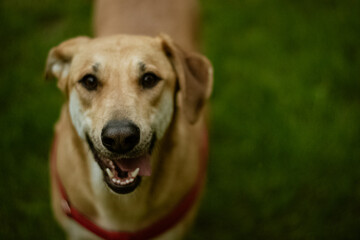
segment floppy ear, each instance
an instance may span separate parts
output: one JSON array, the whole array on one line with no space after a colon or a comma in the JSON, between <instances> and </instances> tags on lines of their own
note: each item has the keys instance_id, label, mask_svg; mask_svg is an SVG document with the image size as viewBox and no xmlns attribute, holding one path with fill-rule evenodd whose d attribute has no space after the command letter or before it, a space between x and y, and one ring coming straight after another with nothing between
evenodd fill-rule
<instances>
[{"instance_id":1,"label":"floppy ear","mask_svg":"<svg viewBox=\"0 0 360 240\"><path fill-rule=\"evenodd\" d=\"M57 46L52 48L49 53L47 58L45 70L45 77L48 81L48 79L57 78L58 80L58 87L64 92L66 88L66 80L68 76L72 59L74 55L78 52L82 45L90 40L90 38L81 36L81 37L74 38L66 41Z\"/></svg>"},{"instance_id":2,"label":"floppy ear","mask_svg":"<svg viewBox=\"0 0 360 240\"><path fill-rule=\"evenodd\" d=\"M199 54L186 52L173 42L169 36L163 34L159 36L162 40L163 48L170 60L176 72L180 89L178 103L182 109L188 121L192 124L196 122L205 103L211 95L213 82L213 69L211 63L206 57Z\"/></svg>"}]
</instances>

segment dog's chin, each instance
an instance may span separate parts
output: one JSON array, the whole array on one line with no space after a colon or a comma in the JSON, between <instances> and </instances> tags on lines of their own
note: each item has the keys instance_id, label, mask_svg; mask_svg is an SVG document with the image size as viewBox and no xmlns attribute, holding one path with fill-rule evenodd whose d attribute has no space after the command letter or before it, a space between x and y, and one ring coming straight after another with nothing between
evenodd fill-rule
<instances>
[{"instance_id":1,"label":"dog's chin","mask_svg":"<svg viewBox=\"0 0 360 240\"><path fill-rule=\"evenodd\" d=\"M119 155L119 156L106 157L102 154L95 148L93 143L88 135L86 135L87 142L95 159L103 173L104 181L109 188L114 192L120 194L127 194L133 192L140 184L143 176L150 176L151 174L150 156L155 142L155 137L153 137L149 145L148 149L144 150L140 156L132 157L127 157L125 158Z\"/></svg>"}]
</instances>

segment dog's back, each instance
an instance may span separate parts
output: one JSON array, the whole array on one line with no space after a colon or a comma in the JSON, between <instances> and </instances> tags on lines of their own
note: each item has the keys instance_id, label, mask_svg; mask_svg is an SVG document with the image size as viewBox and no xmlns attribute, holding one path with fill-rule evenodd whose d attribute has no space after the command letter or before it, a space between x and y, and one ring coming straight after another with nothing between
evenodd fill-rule
<instances>
[{"instance_id":1,"label":"dog's back","mask_svg":"<svg viewBox=\"0 0 360 240\"><path fill-rule=\"evenodd\" d=\"M169 35L181 46L187 50L193 51L197 49L198 36L198 8L196 0L129 0L97 0L95 4L94 20L95 36L101 36L110 35L119 33L141 35L157 36L160 33L165 33Z\"/></svg>"}]
</instances>

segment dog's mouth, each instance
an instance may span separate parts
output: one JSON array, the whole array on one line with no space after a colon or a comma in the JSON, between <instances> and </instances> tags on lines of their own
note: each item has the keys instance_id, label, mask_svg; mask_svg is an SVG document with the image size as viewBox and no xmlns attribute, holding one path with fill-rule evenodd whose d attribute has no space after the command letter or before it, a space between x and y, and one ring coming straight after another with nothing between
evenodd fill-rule
<instances>
[{"instance_id":1,"label":"dog's mouth","mask_svg":"<svg viewBox=\"0 0 360 240\"><path fill-rule=\"evenodd\" d=\"M103 172L104 180L110 189L115 192L121 194L125 194L133 192L137 188L141 182L142 176L151 176L151 163L150 159L152 150L155 142L156 137L152 137L151 143L149 149L139 156L135 157L120 157L122 156L107 157L103 156L100 152L96 150L93 143L87 134L86 139L95 159L99 165Z\"/></svg>"}]
</instances>

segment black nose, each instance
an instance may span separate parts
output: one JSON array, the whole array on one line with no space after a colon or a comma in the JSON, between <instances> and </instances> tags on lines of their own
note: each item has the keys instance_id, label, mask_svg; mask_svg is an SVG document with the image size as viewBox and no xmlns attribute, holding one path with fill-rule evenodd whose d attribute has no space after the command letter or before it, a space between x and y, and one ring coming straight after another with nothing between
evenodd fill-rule
<instances>
[{"instance_id":1,"label":"black nose","mask_svg":"<svg viewBox=\"0 0 360 240\"><path fill-rule=\"evenodd\" d=\"M103 129L101 135L101 139L103 144L109 151L118 153L122 154L126 153L130 151L139 143L140 137L140 130L135 124L128 120L123 120L119 121L117 120L113 120L108 123Z\"/></svg>"}]
</instances>

